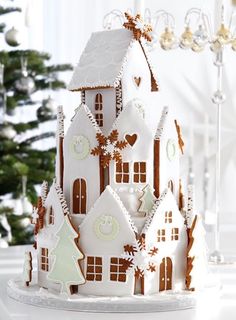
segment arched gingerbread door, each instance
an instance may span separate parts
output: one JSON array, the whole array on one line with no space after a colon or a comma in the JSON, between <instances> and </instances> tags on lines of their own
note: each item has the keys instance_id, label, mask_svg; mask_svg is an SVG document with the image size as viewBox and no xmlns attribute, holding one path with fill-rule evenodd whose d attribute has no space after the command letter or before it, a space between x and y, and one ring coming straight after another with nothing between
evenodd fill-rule
<instances>
[{"instance_id":1,"label":"arched gingerbread door","mask_svg":"<svg viewBox=\"0 0 236 320\"><path fill-rule=\"evenodd\" d=\"M170 290L172 289L172 262L170 258L168 257L166 257L162 259L162 263L160 264L160 268L159 285L159 291Z\"/></svg>"},{"instance_id":2,"label":"arched gingerbread door","mask_svg":"<svg viewBox=\"0 0 236 320\"><path fill-rule=\"evenodd\" d=\"M80 178L74 181L73 188L73 213L76 213L85 214L86 212L87 193L86 182L84 179Z\"/></svg>"}]
</instances>

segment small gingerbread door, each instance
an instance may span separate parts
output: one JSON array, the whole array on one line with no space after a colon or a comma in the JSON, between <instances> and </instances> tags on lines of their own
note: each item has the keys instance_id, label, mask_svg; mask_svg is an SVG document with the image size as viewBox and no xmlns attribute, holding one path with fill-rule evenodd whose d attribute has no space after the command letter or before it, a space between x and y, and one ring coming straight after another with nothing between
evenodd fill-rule
<instances>
[{"instance_id":1,"label":"small gingerbread door","mask_svg":"<svg viewBox=\"0 0 236 320\"><path fill-rule=\"evenodd\" d=\"M86 203L87 199L86 190L86 182L85 180L81 178L82 179L77 179L74 181L73 188L73 213L84 214L86 213Z\"/></svg>"},{"instance_id":2,"label":"small gingerbread door","mask_svg":"<svg viewBox=\"0 0 236 320\"><path fill-rule=\"evenodd\" d=\"M172 262L170 258L168 257L166 257L162 259L162 263L160 265L160 269L159 286L159 291L170 290L172 289Z\"/></svg>"}]
</instances>

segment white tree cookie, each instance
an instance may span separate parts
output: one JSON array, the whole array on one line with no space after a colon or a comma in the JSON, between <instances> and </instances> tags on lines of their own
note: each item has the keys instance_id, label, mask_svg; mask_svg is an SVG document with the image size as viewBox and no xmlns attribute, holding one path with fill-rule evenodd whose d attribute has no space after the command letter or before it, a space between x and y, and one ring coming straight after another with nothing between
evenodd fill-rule
<instances>
[{"instance_id":1,"label":"white tree cookie","mask_svg":"<svg viewBox=\"0 0 236 320\"><path fill-rule=\"evenodd\" d=\"M32 255L30 251L26 251L24 257L23 275L23 280L25 285L28 286L29 286L29 284L32 280Z\"/></svg>"},{"instance_id":2,"label":"white tree cookie","mask_svg":"<svg viewBox=\"0 0 236 320\"><path fill-rule=\"evenodd\" d=\"M80 285L84 283L85 279L81 271L78 260L84 259L83 253L79 249L76 243L77 237L78 239L78 234L73 227L70 220L68 215L65 215L62 225L56 235L58 240L54 249L50 252L50 256L53 256L54 260L51 270L48 275L48 279L61 284L61 293L66 293L71 296L71 285Z\"/></svg>"}]
</instances>

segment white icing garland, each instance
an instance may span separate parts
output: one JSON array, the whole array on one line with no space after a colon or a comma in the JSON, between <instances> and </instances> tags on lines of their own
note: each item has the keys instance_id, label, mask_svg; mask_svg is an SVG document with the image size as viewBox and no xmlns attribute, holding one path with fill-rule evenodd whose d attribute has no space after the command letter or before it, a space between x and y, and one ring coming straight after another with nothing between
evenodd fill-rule
<instances>
[{"instance_id":1,"label":"white icing garland","mask_svg":"<svg viewBox=\"0 0 236 320\"><path fill-rule=\"evenodd\" d=\"M119 115L122 110L122 91L121 84L120 82L118 87L116 87L116 104L117 116Z\"/></svg>"},{"instance_id":2,"label":"white icing garland","mask_svg":"<svg viewBox=\"0 0 236 320\"><path fill-rule=\"evenodd\" d=\"M167 106L165 106L162 111L162 114L159 122L158 125L155 136L155 140L160 140L160 139L162 135L165 124L166 119L168 115L168 113L169 111Z\"/></svg>"},{"instance_id":3,"label":"white icing garland","mask_svg":"<svg viewBox=\"0 0 236 320\"><path fill-rule=\"evenodd\" d=\"M42 201L42 205L44 206L48 193L48 183L47 181L43 181L42 185L41 186L41 193L40 193Z\"/></svg>"},{"instance_id":4,"label":"white icing garland","mask_svg":"<svg viewBox=\"0 0 236 320\"><path fill-rule=\"evenodd\" d=\"M151 211L148 215L146 221L142 230L141 234L146 234L152 222L154 216L158 208L161 204L166 196L168 192L168 189L165 189L158 199L155 203L152 210Z\"/></svg>"},{"instance_id":5,"label":"white icing garland","mask_svg":"<svg viewBox=\"0 0 236 320\"><path fill-rule=\"evenodd\" d=\"M63 210L64 215L68 215L70 214L65 198L63 192L61 188L58 184L54 182L56 192L57 192L58 197L61 204L61 206Z\"/></svg>"},{"instance_id":6,"label":"white icing garland","mask_svg":"<svg viewBox=\"0 0 236 320\"><path fill-rule=\"evenodd\" d=\"M64 138L64 118L65 118L63 110L63 106L58 106L57 111L57 125L58 137Z\"/></svg>"},{"instance_id":7,"label":"white icing garland","mask_svg":"<svg viewBox=\"0 0 236 320\"><path fill-rule=\"evenodd\" d=\"M192 185L188 185L187 190L187 198L188 196L187 203L186 220L186 224L187 228L191 228L193 214L194 192L194 186Z\"/></svg>"}]
</instances>

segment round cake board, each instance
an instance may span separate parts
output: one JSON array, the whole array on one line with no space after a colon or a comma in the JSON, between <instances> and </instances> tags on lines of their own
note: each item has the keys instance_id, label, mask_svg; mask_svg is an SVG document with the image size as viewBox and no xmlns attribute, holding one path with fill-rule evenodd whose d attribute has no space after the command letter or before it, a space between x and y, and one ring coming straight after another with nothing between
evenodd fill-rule
<instances>
[{"instance_id":1,"label":"round cake board","mask_svg":"<svg viewBox=\"0 0 236 320\"><path fill-rule=\"evenodd\" d=\"M182 310L196 307L204 301L205 305L209 299L216 301L216 297L219 296L219 285L215 284L210 285L200 292L178 291L180 292L169 291L149 296L137 295L130 297L105 297L91 296L73 295L73 299L65 299L66 296L54 294L45 289L41 288L35 283L31 283L27 288L19 278L8 282L7 293L8 291L8 296L19 302L39 307L61 309L70 311L85 312L108 313L148 313L169 311Z\"/></svg>"}]
</instances>

